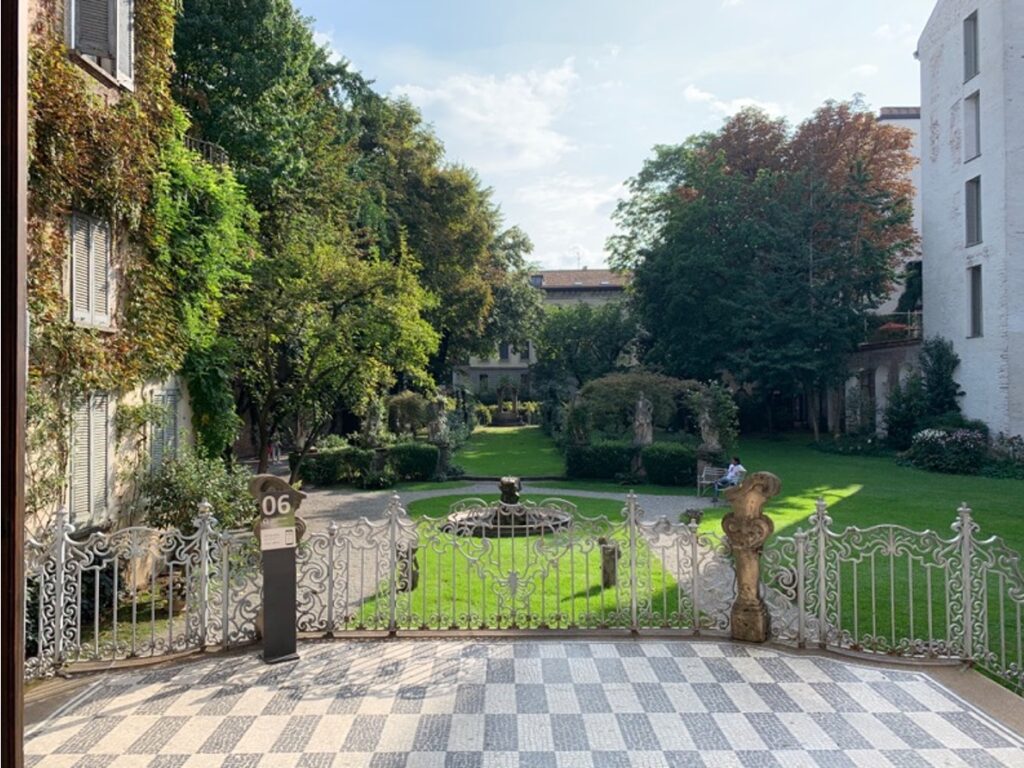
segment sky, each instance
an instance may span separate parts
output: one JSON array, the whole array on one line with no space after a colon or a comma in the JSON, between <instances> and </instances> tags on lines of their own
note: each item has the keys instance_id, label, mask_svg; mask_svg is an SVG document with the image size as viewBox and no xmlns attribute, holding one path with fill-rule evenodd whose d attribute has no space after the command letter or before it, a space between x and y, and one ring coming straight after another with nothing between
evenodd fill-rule
<instances>
[{"instance_id":1,"label":"sky","mask_svg":"<svg viewBox=\"0 0 1024 768\"><path fill-rule=\"evenodd\" d=\"M912 54L935 0L515 0L376 0L355 3L332 0L295 0L301 12L311 18L317 40L374 82L379 93L407 97L419 108L445 145L447 160L472 166L491 190L507 226L520 225L535 243L531 260L548 269L605 266L605 241L614 230L610 212L655 145L680 143L691 134L718 128L726 116L751 103L797 123L827 99L847 99L859 92L872 108L919 104L919 67Z\"/></svg>"}]
</instances>

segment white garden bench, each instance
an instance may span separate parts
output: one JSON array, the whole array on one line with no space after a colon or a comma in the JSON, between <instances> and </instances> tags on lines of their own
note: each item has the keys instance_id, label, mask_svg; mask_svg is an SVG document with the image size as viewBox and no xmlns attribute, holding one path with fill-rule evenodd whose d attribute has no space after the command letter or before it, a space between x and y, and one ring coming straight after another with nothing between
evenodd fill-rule
<instances>
[{"instance_id":1,"label":"white garden bench","mask_svg":"<svg viewBox=\"0 0 1024 768\"><path fill-rule=\"evenodd\" d=\"M715 484L725 476L728 468L722 468L709 466L705 466L698 476L697 481L698 496L702 496L705 490L709 488L713 488ZM736 486L742 483L746 473L745 471L741 471L738 475Z\"/></svg>"}]
</instances>

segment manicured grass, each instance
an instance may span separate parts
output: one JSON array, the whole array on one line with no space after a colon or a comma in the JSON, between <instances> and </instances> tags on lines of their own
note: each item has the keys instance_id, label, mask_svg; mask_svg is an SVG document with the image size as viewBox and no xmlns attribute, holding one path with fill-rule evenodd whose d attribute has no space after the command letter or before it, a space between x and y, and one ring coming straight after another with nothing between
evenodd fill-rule
<instances>
[{"instance_id":1,"label":"manicured grass","mask_svg":"<svg viewBox=\"0 0 1024 768\"><path fill-rule=\"evenodd\" d=\"M630 491L642 494L672 496L695 496L697 492L695 486L667 486L648 484L630 484L625 485L614 482L593 480L548 480L544 481L529 482L532 487L590 491L620 494L624 496Z\"/></svg>"},{"instance_id":2,"label":"manicured grass","mask_svg":"<svg viewBox=\"0 0 1024 768\"><path fill-rule=\"evenodd\" d=\"M417 481L401 482L393 486L394 491L401 493L407 491L431 491L445 489L456 489L470 486L471 482L460 480L438 481Z\"/></svg>"},{"instance_id":3,"label":"manicured grass","mask_svg":"<svg viewBox=\"0 0 1024 768\"><path fill-rule=\"evenodd\" d=\"M521 477L560 476L564 475L564 463L562 455L553 441L537 426L517 427L481 427L476 429L465 445L454 457L454 462L462 466L468 475L494 477L513 475Z\"/></svg>"},{"instance_id":4,"label":"manicured grass","mask_svg":"<svg viewBox=\"0 0 1024 768\"><path fill-rule=\"evenodd\" d=\"M817 496L824 496L836 529L894 523L916 530L932 529L944 537L953 535L950 527L962 502L966 501L980 527L980 536L1000 535L1015 550L1024 552L1024 481L931 473L896 464L892 458L846 456L823 453L810 448L808 435L795 435L782 440L743 438L737 450L747 471L771 471L782 480L782 492L767 507L778 531L791 535L797 524L812 513Z\"/></svg>"},{"instance_id":5,"label":"manicured grass","mask_svg":"<svg viewBox=\"0 0 1024 768\"><path fill-rule=\"evenodd\" d=\"M469 537L454 538L423 518L436 519L448 513L450 505L464 497L455 495L419 500L409 504L409 515L422 520L416 560L419 572L417 589L399 594L397 616L401 627L464 628L629 626L628 536L621 512L624 503L615 500L563 497L579 507L580 515L572 534L482 540ZM645 592L651 595L651 610L668 616L678 612L679 594L662 564L643 546L639 560L644 573ZM597 540L601 537L620 548L616 586L602 587L602 552ZM360 608L361 621L368 626L380 625L386 611L386 600L370 599ZM506 579L515 571L519 584L513 593ZM496 501L497 494L484 495L484 501ZM534 495L523 499L536 502L545 497Z\"/></svg>"}]
</instances>

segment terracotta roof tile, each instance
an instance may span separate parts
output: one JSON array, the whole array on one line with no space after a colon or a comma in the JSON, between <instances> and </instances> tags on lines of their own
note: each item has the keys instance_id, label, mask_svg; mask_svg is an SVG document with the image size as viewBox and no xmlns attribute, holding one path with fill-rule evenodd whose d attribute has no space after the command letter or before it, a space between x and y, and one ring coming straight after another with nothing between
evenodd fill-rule
<instances>
[{"instance_id":1,"label":"terracotta roof tile","mask_svg":"<svg viewBox=\"0 0 1024 768\"><path fill-rule=\"evenodd\" d=\"M628 283L630 277L629 273L620 273L605 269L580 269L578 270L547 270L534 273L533 278L540 277L541 281L540 287L547 289L564 289L579 288L602 289L624 288Z\"/></svg>"}]
</instances>

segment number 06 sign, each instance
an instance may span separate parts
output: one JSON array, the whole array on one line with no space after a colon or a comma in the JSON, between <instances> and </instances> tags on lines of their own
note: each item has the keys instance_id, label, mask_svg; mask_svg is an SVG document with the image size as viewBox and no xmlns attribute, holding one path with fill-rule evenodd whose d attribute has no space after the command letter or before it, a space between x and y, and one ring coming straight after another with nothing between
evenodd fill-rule
<instances>
[{"instance_id":1,"label":"number 06 sign","mask_svg":"<svg viewBox=\"0 0 1024 768\"><path fill-rule=\"evenodd\" d=\"M296 521L295 511L305 496L280 478L268 475L260 475L252 479L250 488L259 505L261 515L258 527L258 534L262 550L295 548L297 544Z\"/></svg>"}]
</instances>

